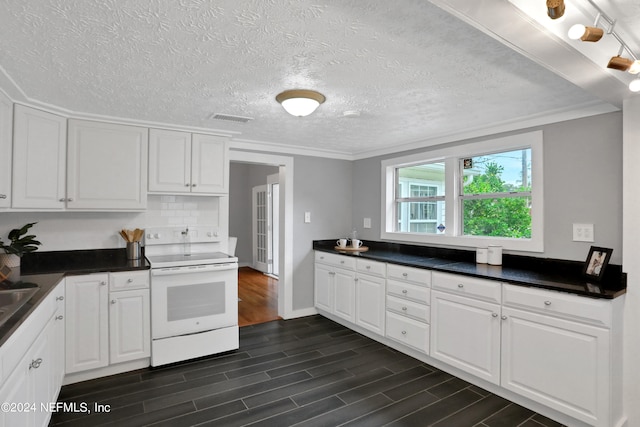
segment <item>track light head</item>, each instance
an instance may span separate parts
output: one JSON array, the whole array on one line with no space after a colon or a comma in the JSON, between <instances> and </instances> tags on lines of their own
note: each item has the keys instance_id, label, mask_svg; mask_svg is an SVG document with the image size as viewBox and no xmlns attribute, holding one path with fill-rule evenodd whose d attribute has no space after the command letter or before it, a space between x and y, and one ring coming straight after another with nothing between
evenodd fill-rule
<instances>
[{"instance_id":1,"label":"track light head","mask_svg":"<svg viewBox=\"0 0 640 427\"><path fill-rule=\"evenodd\" d=\"M607 65L607 68L613 69L621 71L628 71L635 62L631 59L625 58L618 55L612 57Z\"/></svg>"},{"instance_id":2,"label":"track light head","mask_svg":"<svg viewBox=\"0 0 640 427\"><path fill-rule=\"evenodd\" d=\"M547 12L549 17L554 20L562 17L565 11L565 7L564 0L547 0L546 2L547 8Z\"/></svg>"},{"instance_id":3,"label":"track light head","mask_svg":"<svg viewBox=\"0 0 640 427\"><path fill-rule=\"evenodd\" d=\"M568 36L570 39L577 40L579 39L583 41L596 42L600 40L604 34L604 30L602 28L585 26L581 24L576 24L571 27L568 32Z\"/></svg>"}]
</instances>

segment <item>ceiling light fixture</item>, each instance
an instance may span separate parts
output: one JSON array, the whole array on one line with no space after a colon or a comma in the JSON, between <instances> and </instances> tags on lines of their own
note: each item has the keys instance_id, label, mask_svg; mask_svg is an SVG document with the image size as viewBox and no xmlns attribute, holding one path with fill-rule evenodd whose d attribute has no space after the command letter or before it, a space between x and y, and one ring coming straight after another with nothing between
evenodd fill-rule
<instances>
[{"instance_id":1,"label":"ceiling light fixture","mask_svg":"<svg viewBox=\"0 0 640 427\"><path fill-rule=\"evenodd\" d=\"M320 104L324 103L326 99L325 96L318 92L310 90L297 89L293 90L288 90L281 93L276 96L276 99L288 113L294 116L302 117L310 115L317 109Z\"/></svg>"},{"instance_id":2,"label":"ceiling light fixture","mask_svg":"<svg viewBox=\"0 0 640 427\"><path fill-rule=\"evenodd\" d=\"M557 19L563 16L565 11L565 7L564 0L547 0L546 3L548 16L552 19Z\"/></svg>"},{"instance_id":3,"label":"ceiling light fixture","mask_svg":"<svg viewBox=\"0 0 640 427\"><path fill-rule=\"evenodd\" d=\"M617 56L613 56L607 64L607 68L623 71L627 71L632 74L636 74L640 73L640 61L621 37L614 29L616 21L605 14L603 10L592 0L586 0L597 12L593 26L587 26L580 24L573 25L568 32L569 39L593 42L597 42L604 36L605 30L600 26L600 22L604 21L608 27L605 34L611 35L621 44ZM562 16L559 9L554 9L562 4L562 14L564 14L564 1L559 1L547 0L547 4L548 14L551 19L556 19ZM640 91L640 78L632 81L629 85L630 90L634 92ZM631 58L627 58L622 56L625 50Z\"/></svg>"}]
</instances>

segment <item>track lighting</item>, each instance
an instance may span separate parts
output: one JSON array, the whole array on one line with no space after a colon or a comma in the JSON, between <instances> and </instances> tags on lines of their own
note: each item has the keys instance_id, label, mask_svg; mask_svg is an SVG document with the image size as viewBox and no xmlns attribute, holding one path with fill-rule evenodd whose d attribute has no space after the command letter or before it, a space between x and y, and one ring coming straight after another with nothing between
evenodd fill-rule
<instances>
[{"instance_id":1,"label":"track lighting","mask_svg":"<svg viewBox=\"0 0 640 427\"><path fill-rule=\"evenodd\" d=\"M616 21L605 14L603 10L596 4L594 0L586 0L597 12L593 26L587 26L580 24L576 24L571 27L568 32L568 37L573 40L581 40L587 42L597 42L604 36L606 28L606 34L614 37L620 44L620 48L617 55L612 57L607 64L607 68L622 71L627 71L631 74L640 74L640 61L620 36L614 29ZM564 0L547 0L547 14L552 19L560 18L564 14L565 10ZM634 92L640 92L640 76L629 84L629 89ZM631 58L621 56L626 51ZM603 21L605 30L602 28L601 21Z\"/></svg>"},{"instance_id":2,"label":"track lighting","mask_svg":"<svg viewBox=\"0 0 640 427\"><path fill-rule=\"evenodd\" d=\"M618 55L611 58L607 66L607 68L613 69L621 71L628 71L634 63L634 60L622 57Z\"/></svg>"},{"instance_id":3,"label":"track lighting","mask_svg":"<svg viewBox=\"0 0 640 427\"><path fill-rule=\"evenodd\" d=\"M548 16L552 19L557 19L563 16L565 11L565 7L564 0L547 0L546 3Z\"/></svg>"},{"instance_id":4,"label":"track lighting","mask_svg":"<svg viewBox=\"0 0 640 427\"><path fill-rule=\"evenodd\" d=\"M579 39L583 41L596 42L600 40L604 34L604 30L600 28L596 27L585 26L581 24L575 24L569 29L568 33L568 37L573 40L577 40Z\"/></svg>"}]
</instances>

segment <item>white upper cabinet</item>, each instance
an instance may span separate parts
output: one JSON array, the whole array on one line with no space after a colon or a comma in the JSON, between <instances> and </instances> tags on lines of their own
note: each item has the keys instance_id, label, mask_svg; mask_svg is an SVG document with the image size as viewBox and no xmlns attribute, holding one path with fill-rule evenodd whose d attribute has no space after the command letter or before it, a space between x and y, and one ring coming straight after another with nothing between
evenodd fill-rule
<instances>
[{"instance_id":1,"label":"white upper cabinet","mask_svg":"<svg viewBox=\"0 0 640 427\"><path fill-rule=\"evenodd\" d=\"M66 196L65 187L66 139L66 119L60 116L16 104L14 114L13 177L12 208L23 208L64 209Z\"/></svg>"},{"instance_id":2,"label":"white upper cabinet","mask_svg":"<svg viewBox=\"0 0 640 427\"><path fill-rule=\"evenodd\" d=\"M151 129L150 134L149 157L149 191L167 193L216 194L227 194L229 167L227 138L218 136L194 134L185 132Z\"/></svg>"},{"instance_id":3,"label":"white upper cabinet","mask_svg":"<svg viewBox=\"0 0 640 427\"><path fill-rule=\"evenodd\" d=\"M11 165L12 159L12 149L13 105L11 101L0 92L0 208L8 208L11 204L11 175L12 169Z\"/></svg>"},{"instance_id":4,"label":"white upper cabinet","mask_svg":"<svg viewBox=\"0 0 640 427\"><path fill-rule=\"evenodd\" d=\"M228 189L229 164L227 138L218 136L194 134L192 138L192 165L191 163L192 192L203 193L213 193L228 194Z\"/></svg>"},{"instance_id":5,"label":"white upper cabinet","mask_svg":"<svg viewBox=\"0 0 640 427\"><path fill-rule=\"evenodd\" d=\"M67 180L67 209L115 210L134 210L146 208L148 133L147 128L79 120L69 120Z\"/></svg>"}]
</instances>

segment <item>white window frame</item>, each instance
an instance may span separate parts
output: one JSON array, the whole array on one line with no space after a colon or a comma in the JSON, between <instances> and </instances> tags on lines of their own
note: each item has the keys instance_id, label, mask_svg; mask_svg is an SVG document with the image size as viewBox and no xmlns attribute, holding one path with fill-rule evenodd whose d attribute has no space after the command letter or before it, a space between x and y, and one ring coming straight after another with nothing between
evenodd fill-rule
<instances>
[{"instance_id":1,"label":"white window frame","mask_svg":"<svg viewBox=\"0 0 640 427\"><path fill-rule=\"evenodd\" d=\"M544 252L544 222L543 135L542 131L535 131L419 153L381 161L382 197L381 222L381 239L401 242L470 247L485 247L489 245L499 245L508 250L535 252ZM458 159L493 153L516 150L531 147L531 180L533 184L531 192L531 239L462 235L462 203L460 199L460 188L461 172ZM445 232L441 234L433 234L402 232L395 232L395 168L423 164L433 162L445 162Z\"/></svg>"}]
</instances>

